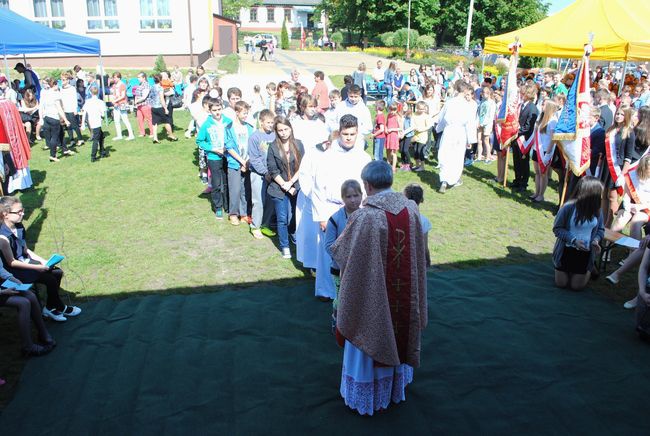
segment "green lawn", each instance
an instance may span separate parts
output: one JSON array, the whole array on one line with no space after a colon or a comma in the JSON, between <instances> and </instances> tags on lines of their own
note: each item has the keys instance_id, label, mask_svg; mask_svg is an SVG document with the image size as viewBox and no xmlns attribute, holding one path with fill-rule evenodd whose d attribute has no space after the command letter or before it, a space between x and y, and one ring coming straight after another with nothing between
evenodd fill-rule
<instances>
[{"instance_id":1,"label":"green lawn","mask_svg":"<svg viewBox=\"0 0 650 436\"><path fill-rule=\"evenodd\" d=\"M185 139L179 129L180 142L174 143L165 141L157 145L142 139L129 142L113 142L109 136L106 142L112 149L110 158L91 164L89 144L82 146L78 155L54 164L47 161L47 152L35 146L31 166L36 187L21 195L28 211L26 222L30 238L38 253L46 256L55 251L67 255L62 267L66 272L64 288L80 297L133 294L142 291L171 292L204 290L223 285L304 277L304 270L281 258L271 239L254 240L244 226L234 227L226 222L217 222L210 211L209 199L201 194L203 187L197 176L194 141ZM495 165L477 164L466 172L465 185L444 195L437 194L431 187L437 186L437 176L431 167L424 173L398 173L395 180L398 190L410 182L420 182L427 188L423 211L432 221L434 228L430 235L431 250L434 262L444 268L527 261L532 257L547 255L553 245L551 207L534 208L523 198L490 184ZM178 111L175 117L177 126L186 126L188 113Z\"/></svg>"}]
</instances>

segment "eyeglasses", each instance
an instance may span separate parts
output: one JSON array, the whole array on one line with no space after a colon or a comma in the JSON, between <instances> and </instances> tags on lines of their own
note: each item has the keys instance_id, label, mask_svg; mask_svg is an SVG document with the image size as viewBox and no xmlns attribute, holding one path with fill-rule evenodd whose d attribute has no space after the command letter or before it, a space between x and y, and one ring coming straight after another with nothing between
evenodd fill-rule
<instances>
[{"instance_id":1,"label":"eyeglasses","mask_svg":"<svg viewBox=\"0 0 650 436\"><path fill-rule=\"evenodd\" d=\"M18 214L16 215L24 214L25 210L23 209L25 208L21 209L17 211L11 211L7 213L14 214Z\"/></svg>"}]
</instances>

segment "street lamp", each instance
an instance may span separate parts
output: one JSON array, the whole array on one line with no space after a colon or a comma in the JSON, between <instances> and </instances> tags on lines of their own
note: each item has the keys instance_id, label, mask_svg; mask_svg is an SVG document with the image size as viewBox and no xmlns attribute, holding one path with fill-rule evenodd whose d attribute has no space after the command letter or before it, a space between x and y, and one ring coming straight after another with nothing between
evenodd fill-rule
<instances>
[{"instance_id":1,"label":"street lamp","mask_svg":"<svg viewBox=\"0 0 650 436\"><path fill-rule=\"evenodd\" d=\"M406 58L409 59L411 54L410 51L410 39L411 19L411 0L409 0L408 3L408 13L407 34L407 43L406 54Z\"/></svg>"},{"instance_id":2,"label":"street lamp","mask_svg":"<svg viewBox=\"0 0 650 436\"><path fill-rule=\"evenodd\" d=\"M474 5L474 0L470 0L469 12L468 17L468 21L466 33L464 49L467 51L469 49L470 37L471 30Z\"/></svg>"}]
</instances>

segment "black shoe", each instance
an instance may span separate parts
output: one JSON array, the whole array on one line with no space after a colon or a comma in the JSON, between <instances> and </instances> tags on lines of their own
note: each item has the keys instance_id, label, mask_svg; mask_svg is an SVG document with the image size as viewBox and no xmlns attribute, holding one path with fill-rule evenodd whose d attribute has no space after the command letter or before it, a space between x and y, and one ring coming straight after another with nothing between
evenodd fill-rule
<instances>
[{"instance_id":1,"label":"black shoe","mask_svg":"<svg viewBox=\"0 0 650 436\"><path fill-rule=\"evenodd\" d=\"M103 152L100 154L101 158L105 158L109 157L109 153L107 152Z\"/></svg>"},{"instance_id":2,"label":"black shoe","mask_svg":"<svg viewBox=\"0 0 650 436\"><path fill-rule=\"evenodd\" d=\"M25 357L31 357L42 356L47 354L52 351L52 348L48 346L36 344L33 344L30 348L26 348L22 350L24 358Z\"/></svg>"},{"instance_id":3,"label":"black shoe","mask_svg":"<svg viewBox=\"0 0 650 436\"><path fill-rule=\"evenodd\" d=\"M96 162L100 160L100 158L98 157L91 157L91 163L94 162Z\"/></svg>"}]
</instances>

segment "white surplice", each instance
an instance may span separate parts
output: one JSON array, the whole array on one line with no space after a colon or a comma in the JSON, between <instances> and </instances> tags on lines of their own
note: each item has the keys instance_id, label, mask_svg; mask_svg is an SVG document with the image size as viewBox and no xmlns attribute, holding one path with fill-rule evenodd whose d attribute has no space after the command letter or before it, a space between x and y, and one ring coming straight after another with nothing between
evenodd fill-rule
<instances>
[{"instance_id":1,"label":"white surplice","mask_svg":"<svg viewBox=\"0 0 650 436\"><path fill-rule=\"evenodd\" d=\"M440 166L440 182L452 185L458 183L461 177L464 163L464 159L466 147L469 142L476 133L470 132L475 126L474 120L476 117L476 112L467 100L461 94L447 101L444 106L441 112L437 129L438 132L442 132L438 154L438 158Z\"/></svg>"},{"instance_id":2,"label":"white surplice","mask_svg":"<svg viewBox=\"0 0 650 436\"><path fill-rule=\"evenodd\" d=\"M349 179L357 180L363 188L361 172L365 165L370 162L371 158L362 148L356 146L351 149L347 150L340 146L339 142L335 141L330 148L320 156L314 167L314 175L311 193L313 220L318 223L327 221L343 204L341 197L341 187L344 182ZM322 236L319 240L317 253L316 286L315 292L316 296L322 296L334 299L335 295L335 287L330 272L331 258L325 249Z\"/></svg>"}]
</instances>

